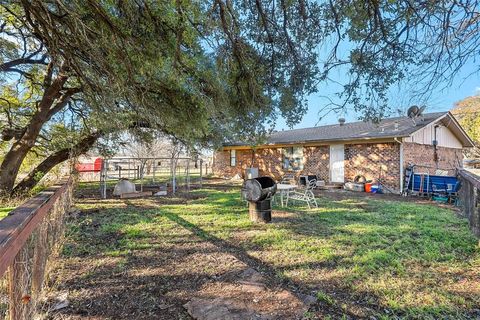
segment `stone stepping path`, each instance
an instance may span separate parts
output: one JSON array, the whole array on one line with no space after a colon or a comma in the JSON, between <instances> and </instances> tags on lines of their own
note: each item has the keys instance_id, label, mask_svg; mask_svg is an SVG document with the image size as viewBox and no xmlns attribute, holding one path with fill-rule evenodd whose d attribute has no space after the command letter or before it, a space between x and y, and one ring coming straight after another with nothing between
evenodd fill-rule
<instances>
[{"instance_id":1,"label":"stone stepping path","mask_svg":"<svg viewBox=\"0 0 480 320\"><path fill-rule=\"evenodd\" d=\"M315 298L311 296L297 296L286 290L282 289L268 288L266 279L254 269L245 267L245 269L238 271L231 272L223 276L217 281L206 284L202 288L194 298L184 305L189 314L195 319L200 320L259 320L302 319L304 315L308 310L311 304L315 302Z\"/></svg>"}]
</instances>

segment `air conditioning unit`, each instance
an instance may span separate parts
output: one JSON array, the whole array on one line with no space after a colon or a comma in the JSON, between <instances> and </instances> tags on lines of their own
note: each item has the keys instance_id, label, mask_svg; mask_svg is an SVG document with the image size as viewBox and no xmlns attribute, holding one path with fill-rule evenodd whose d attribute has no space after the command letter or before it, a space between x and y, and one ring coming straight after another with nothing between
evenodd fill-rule
<instances>
[{"instance_id":1,"label":"air conditioning unit","mask_svg":"<svg viewBox=\"0 0 480 320\"><path fill-rule=\"evenodd\" d=\"M245 171L245 175L246 179L250 179L257 178L259 176L259 172L258 168L255 168L251 167L253 168L247 168Z\"/></svg>"}]
</instances>

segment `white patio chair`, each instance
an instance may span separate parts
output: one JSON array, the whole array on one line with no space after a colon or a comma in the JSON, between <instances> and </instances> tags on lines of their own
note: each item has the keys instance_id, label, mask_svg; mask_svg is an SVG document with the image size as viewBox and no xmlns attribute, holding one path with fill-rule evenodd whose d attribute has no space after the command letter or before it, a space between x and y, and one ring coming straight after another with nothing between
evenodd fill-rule
<instances>
[{"instance_id":1,"label":"white patio chair","mask_svg":"<svg viewBox=\"0 0 480 320\"><path fill-rule=\"evenodd\" d=\"M291 192L287 194L286 205L288 208L288 203L290 199L295 201L306 202L310 210L313 204L317 209L319 207L318 206L314 195L312 190L315 189L316 185L316 181L317 180L313 179L308 181L308 184L303 191L297 191Z\"/></svg>"}]
</instances>

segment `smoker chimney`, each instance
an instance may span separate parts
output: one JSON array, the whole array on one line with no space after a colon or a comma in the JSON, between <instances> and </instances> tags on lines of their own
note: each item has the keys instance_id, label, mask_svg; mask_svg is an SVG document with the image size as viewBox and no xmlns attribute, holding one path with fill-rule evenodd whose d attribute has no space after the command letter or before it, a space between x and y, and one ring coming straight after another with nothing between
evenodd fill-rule
<instances>
[{"instance_id":1,"label":"smoker chimney","mask_svg":"<svg viewBox=\"0 0 480 320\"><path fill-rule=\"evenodd\" d=\"M340 126L343 126L344 125L346 120L344 119L346 118L339 118L338 121Z\"/></svg>"}]
</instances>

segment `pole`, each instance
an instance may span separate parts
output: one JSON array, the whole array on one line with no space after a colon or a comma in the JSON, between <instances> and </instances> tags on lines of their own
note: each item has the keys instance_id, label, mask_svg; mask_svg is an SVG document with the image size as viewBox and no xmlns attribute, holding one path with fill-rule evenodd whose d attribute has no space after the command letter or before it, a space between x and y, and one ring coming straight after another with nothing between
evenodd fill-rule
<instances>
[{"instance_id":1,"label":"pole","mask_svg":"<svg viewBox=\"0 0 480 320\"><path fill-rule=\"evenodd\" d=\"M104 199L106 199L106 188L107 170L107 160L103 160L105 161L102 161L102 164L100 176L100 189L101 197Z\"/></svg>"},{"instance_id":2,"label":"pole","mask_svg":"<svg viewBox=\"0 0 480 320\"><path fill-rule=\"evenodd\" d=\"M175 161L173 157L171 160L172 182L172 193L175 194L176 186L176 167L174 161Z\"/></svg>"},{"instance_id":3,"label":"pole","mask_svg":"<svg viewBox=\"0 0 480 320\"><path fill-rule=\"evenodd\" d=\"M153 175L152 179L152 183L155 184L155 176L156 164L156 160L154 157L153 162L152 171L153 169L152 177Z\"/></svg>"},{"instance_id":4,"label":"pole","mask_svg":"<svg viewBox=\"0 0 480 320\"><path fill-rule=\"evenodd\" d=\"M190 172L189 168L190 162L190 158L188 158L187 161L186 167L187 165L186 171L186 175L187 191L191 190L190 189Z\"/></svg>"},{"instance_id":5,"label":"pole","mask_svg":"<svg viewBox=\"0 0 480 320\"><path fill-rule=\"evenodd\" d=\"M202 173L203 161L204 160L200 159L200 187L202 187Z\"/></svg>"}]
</instances>

